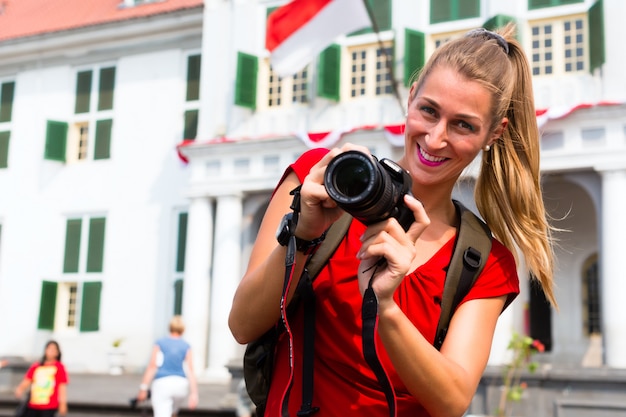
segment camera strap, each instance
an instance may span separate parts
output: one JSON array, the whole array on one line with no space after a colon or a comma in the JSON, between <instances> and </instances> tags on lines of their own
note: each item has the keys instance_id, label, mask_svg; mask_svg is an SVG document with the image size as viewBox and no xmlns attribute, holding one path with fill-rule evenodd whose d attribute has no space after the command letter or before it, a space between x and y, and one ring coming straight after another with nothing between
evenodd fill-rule
<instances>
[{"instance_id":1,"label":"camera strap","mask_svg":"<svg viewBox=\"0 0 626 417\"><path fill-rule=\"evenodd\" d=\"M376 337L378 325L378 304L376 296L372 286L372 282L377 266L376 266L363 297L362 312L362 346L364 358L374 373L384 392L388 406L390 417L396 417L397 413L396 408L396 398L394 390L389 377L380 361L377 348Z\"/></svg>"},{"instance_id":2,"label":"camera strap","mask_svg":"<svg viewBox=\"0 0 626 417\"><path fill-rule=\"evenodd\" d=\"M281 310L281 318L289 339L289 352L290 374L287 387L283 393L281 401L281 414L285 417L289 416L288 405L291 388L293 384L294 371L293 336L288 323L288 313L293 311L298 303L302 300L304 312L302 366L302 403L297 413L298 417L306 417L318 412L319 408L313 406L314 364L315 305L315 296L312 285L314 280L329 260L343 239L352 221L352 216L345 212L340 218L331 225L326 234L326 238L321 244L318 250L307 259L305 267L297 285L296 291L288 307L286 301L293 279L293 273L295 269L296 249L295 235L290 236L285 259L285 274L280 306ZM290 192L294 197L290 207L293 211L293 225L288 229L294 232L300 209L300 185Z\"/></svg>"},{"instance_id":3,"label":"camera strap","mask_svg":"<svg viewBox=\"0 0 626 417\"><path fill-rule=\"evenodd\" d=\"M492 241L491 231L484 222L457 200L453 200L457 213L459 224L450 263L447 270L444 286L440 317L435 335L434 347L439 350L446 336L450 320L456 308L462 300L469 292L473 284L485 265L491 249ZM362 335L363 353L366 361L375 374L385 394L388 405L389 417L397 417L397 407L394 389L386 372L380 361L377 348L376 337L378 322L378 306L377 299L372 287L372 281L378 267L383 266L384 258L373 267L372 277L364 294L362 308Z\"/></svg>"}]
</instances>

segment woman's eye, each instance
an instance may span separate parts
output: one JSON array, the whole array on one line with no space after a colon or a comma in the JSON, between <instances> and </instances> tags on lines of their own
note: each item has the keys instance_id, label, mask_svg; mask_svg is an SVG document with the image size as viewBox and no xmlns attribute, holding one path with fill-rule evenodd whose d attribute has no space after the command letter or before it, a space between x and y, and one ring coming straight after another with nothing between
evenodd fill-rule
<instances>
[{"instance_id":1,"label":"woman's eye","mask_svg":"<svg viewBox=\"0 0 626 417\"><path fill-rule=\"evenodd\" d=\"M458 125L460 128L468 130L473 132L474 130L474 126L468 123L463 121L459 121L458 124Z\"/></svg>"},{"instance_id":2,"label":"woman's eye","mask_svg":"<svg viewBox=\"0 0 626 417\"><path fill-rule=\"evenodd\" d=\"M434 115L435 114L435 110L433 108L425 106L424 106L420 108L421 111L430 115Z\"/></svg>"}]
</instances>

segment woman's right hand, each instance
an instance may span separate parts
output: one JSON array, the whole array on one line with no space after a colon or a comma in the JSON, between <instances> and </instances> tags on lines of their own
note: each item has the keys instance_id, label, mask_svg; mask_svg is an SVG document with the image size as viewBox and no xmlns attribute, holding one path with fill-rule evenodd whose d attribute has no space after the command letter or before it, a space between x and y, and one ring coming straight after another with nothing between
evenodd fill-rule
<instances>
[{"instance_id":1,"label":"woman's right hand","mask_svg":"<svg viewBox=\"0 0 626 417\"><path fill-rule=\"evenodd\" d=\"M323 157L317 164L313 166L305 179L300 192L301 196L301 205L299 218L295 233L297 237L306 240L311 240L320 236L341 216L343 212L329 196L324 185L324 179L327 168L332 159L340 154L350 150L356 150L371 156L370 151L365 147L348 143L339 148L334 148Z\"/></svg>"}]
</instances>

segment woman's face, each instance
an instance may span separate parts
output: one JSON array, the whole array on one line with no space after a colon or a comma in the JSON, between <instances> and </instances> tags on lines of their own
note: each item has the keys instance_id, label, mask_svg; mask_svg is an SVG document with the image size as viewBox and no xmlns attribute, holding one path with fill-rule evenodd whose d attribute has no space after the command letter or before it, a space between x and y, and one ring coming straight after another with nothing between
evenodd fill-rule
<instances>
[{"instance_id":1,"label":"woman's face","mask_svg":"<svg viewBox=\"0 0 626 417\"><path fill-rule=\"evenodd\" d=\"M46 360L55 360L59 357L59 352L57 346L53 343L46 345L45 352L45 354Z\"/></svg>"},{"instance_id":2,"label":"woman's face","mask_svg":"<svg viewBox=\"0 0 626 417\"><path fill-rule=\"evenodd\" d=\"M495 132L489 131L491 120L491 94L483 85L460 76L457 72L446 67L438 67L431 72L420 90L416 91L415 83L411 91L405 134L405 154L402 165L410 172L415 184L430 185L454 184L464 169L474 160L481 148L497 139L506 124L505 119Z\"/></svg>"}]
</instances>

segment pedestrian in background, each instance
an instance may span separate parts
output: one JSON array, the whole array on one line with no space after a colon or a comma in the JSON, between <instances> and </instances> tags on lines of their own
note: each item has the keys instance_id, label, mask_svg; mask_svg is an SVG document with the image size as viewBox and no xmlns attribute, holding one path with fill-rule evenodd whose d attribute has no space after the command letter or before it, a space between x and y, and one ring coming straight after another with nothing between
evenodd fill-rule
<instances>
[{"instance_id":1,"label":"pedestrian in background","mask_svg":"<svg viewBox=\"0 0 626 417\"><path fill-rule=\"evenodd\" d=\"M29 396L23 417L55 417L58 410L59 416L66 416L68 408L67 405L67 394L66 387L69 381L67 373L61 359L61 351L59 345L56 341L51 340L46 343L43 356L41 361L33 363L27 371L24 378L15 390L15 395L18 399L22 398L25 392L30 388Z\"/></svg>"},{"instance_id":2,"label":"pedestrian in background","mask_svg":"<svg viewBox=\"0 0 626 417\"><path fill-rule=\"evenodd\" d=\"M142 402L148 398L148 389L151 388L151 399L154 417L175 417L187 399L188 408L193 409L198 405L197 383L193 367L191 346L182 338L185 328L182 316L174 316L171 320L169 326L169 335L156 341L151 354L149 363L143 376L137 400Z\"/></svg>"}]
</instances>

